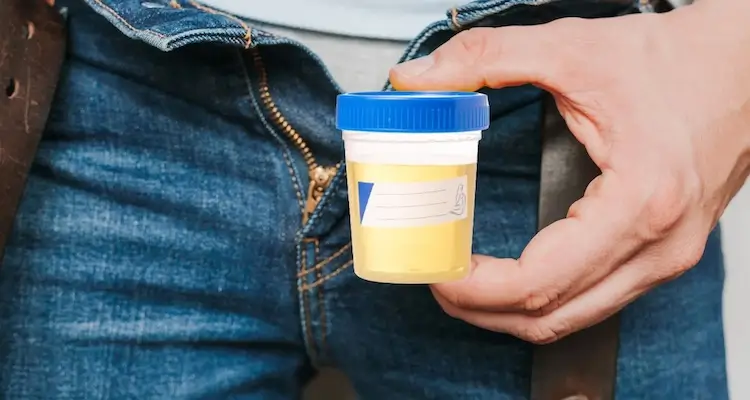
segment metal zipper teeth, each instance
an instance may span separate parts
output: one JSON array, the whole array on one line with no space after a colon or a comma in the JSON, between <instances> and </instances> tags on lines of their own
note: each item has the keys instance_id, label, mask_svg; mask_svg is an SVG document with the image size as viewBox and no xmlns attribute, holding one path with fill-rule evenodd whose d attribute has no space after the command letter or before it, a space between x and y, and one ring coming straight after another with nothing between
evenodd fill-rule
<instances>
[{"instance_id":1,"label":"metal zipper teeth","mask_svg":"<svg viewBox=\"0 0 750 400\"><path fill-rule=\"evenodd\" d=\"M301 153L310 171L320 167L307 144L298 132L292 127L288 121L282 114L275 103L269 89L267 74L263 61L258 50L254 48L252 52L254 64L259 73L259 89L261 101L269 113L272 120L282 131L283 133Z\"/></svg>"}]
</instances>

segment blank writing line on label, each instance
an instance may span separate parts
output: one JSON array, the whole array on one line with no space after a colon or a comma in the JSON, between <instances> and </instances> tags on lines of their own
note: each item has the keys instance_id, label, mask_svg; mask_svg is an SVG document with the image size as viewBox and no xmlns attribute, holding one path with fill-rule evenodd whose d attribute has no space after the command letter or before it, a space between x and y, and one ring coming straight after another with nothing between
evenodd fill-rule
<instances>
[{"instance_id":1,"label":"blank writing line on label","mask_svg":"<svg viewBox=\"0 0 750 400\"><path fill-rule=\"evenodd\" d=\"M415 195L422 195L438 193L444 192L447 190L443 189L438 190L424 191L419 192L407 193L379 193L380 196L396 196Z\"/></svg>"},{"instance_id":2,"label":"blank writing line on label","mask_svg":"<svg viewBox=\"0 0 750 400\"><path fill-rule=\"evenodd\" d=\"M405 227L438 224L467 218L467 175L455 178L435 181L421 182L358 182L359 214L361 226L386 227Z\"/></svg>"},{"instance_id":3,"label":"blank writing line on label","mask_svg":"<svg viewBox=\"0 0 750 400\"><path fill-rule=\"evenodd\" d=\"M380 205L374 207L381 208L401 208L420 207L424 207L447 204L447 202L440 202L436 203L417 204L405 205Z\"/></svg>"}]
</instances>

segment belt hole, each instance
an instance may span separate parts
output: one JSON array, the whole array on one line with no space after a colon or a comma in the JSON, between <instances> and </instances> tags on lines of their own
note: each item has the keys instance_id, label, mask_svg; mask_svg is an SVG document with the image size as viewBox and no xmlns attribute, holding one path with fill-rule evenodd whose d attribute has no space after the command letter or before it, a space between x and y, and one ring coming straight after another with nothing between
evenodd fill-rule
<instances>
[{"instance_id":1,"label":"belt hole","mask_svg":"<svg viewBox=\"0 0 750 400\"><path fill-rule=\"evenodd\" d=\"M35 32L35 26L32 22L28 21L23 27L22 29L25 39L30 39L34 36Z\"/></svg>"},{"instance_id":2,"label":"belt hole","mask_svg":"<svg viewBox=\"0 0 750 400\"><path fill-rule=\"evenodd\" d=\"M6 96L10 99L14 98L17 94L19 87L18 81L14 78L10 78L7 82L5 88L5 92Z\"/></svg>"}]
</instances>

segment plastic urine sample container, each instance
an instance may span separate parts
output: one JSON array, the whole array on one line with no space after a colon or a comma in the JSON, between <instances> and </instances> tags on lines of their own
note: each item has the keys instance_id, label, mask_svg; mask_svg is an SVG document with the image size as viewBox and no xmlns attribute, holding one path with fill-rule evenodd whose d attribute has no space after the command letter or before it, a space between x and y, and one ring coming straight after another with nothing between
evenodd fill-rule
<instances>
[{"instance_id":1,"label":"plastic urine sample container","mask_svg":"<svg viewBox=\"0 0 750 400\"><path fill-rule=\"evenodd\" d=\"M489 125L489 105L486 95L472 92L364 92L338 95L336 116L338 129L342 130L345 147L354 268L358 277L374 282L428 284L460 279L470 272L478 146L482 133Z\"/></svg>"}]
</instances>

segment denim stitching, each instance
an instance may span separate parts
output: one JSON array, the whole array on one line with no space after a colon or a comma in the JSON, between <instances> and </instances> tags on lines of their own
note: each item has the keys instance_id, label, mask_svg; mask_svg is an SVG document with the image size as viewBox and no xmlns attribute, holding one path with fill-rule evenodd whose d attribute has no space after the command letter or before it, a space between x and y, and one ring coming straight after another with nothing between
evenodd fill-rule
<instances>
[{"instance_id":1,"label":"denim stitching","mask_svg":"<svg viewBox=\"0 0 750 400\"><path fill-rule=\"evenodd\" d=\"M291 153L285 155L285 160L291 174L292 182L298 202L301 213L304 213L304 202L302 189L302 185L300 184L298 175L293 168L293 162ZM268 82L268 73L262 63L259 49L255 48L252 51L256 70L261 76L261 81L265 81L269 88L267 93L270 97L270 86ZM277 135L280 141L282 141L286 147L288 142L281 137L281 135ZM258 112L262 114L265 113L258 108ZM269 124L269 129L273 130L274 128ZM266 106L266 111L271 112Z\"/></svg>"},{"instance_id":2,"label":"denim stitching","mask_svg":"<svg viewBox=\"0 0 750 400\"><path fill-rule=\"evenodd\" d=\"M318 289L318 308L320 327L320 338L319 349L320 357L325 357L326 352L326 340L327 320L324 297L324 291L322 285ZM317 262L319 255L319 244L318 239L314 240L315 260ZM322 279L322 269L316 269L316 279L318 280Z\"/></svg>"},{"instance_id":3,"label":"denim stitching","mask_svg":"<svg viewBox=\"0 0 750 400\"><path fill-rule=\"evenodd\" d=\"M315 271L319 270L323 268L327 265L334 259L344 253L347 249L351 247L352 243L349 242L330 256L314 265L314 266L308 269L303 269L298 273L297 278L302 277Z\"/></svg>"},{"instance_id":4,"label":"denim stitching","mask_svg":"<svg viewBox=\"0 0 750 400\"><path fill-rule=\"evenodd\" d=\"M285 140L275 134L275 130L268 122L258 102L248 74L249 69L243 57L241 52L238 51L238 55L241 63L247 88L253 107L260 118L262 123L272 137L275 138L282 148L282 154L292 181L292 184L296 194L300 211L304 211L304 204L301 196L302 196L297 173L292 162L292 157L288 146Z\"/></svg>"},{"instance_id":5,"label":"denim stitching","mask_svg":"<svg viewBox=\"0 0 750 400\"><path fill-rule=\"evenodd\" d=\"M301 285L300 290L304 291L308 291L314 288L319 286L343 272L347 269L353 265L353 260L350 260L338 268L328 275L319 280L317 280L309 284Z\"/></svg>"},{"instance_id":6,"label":"denim stitching","mask_svg":"<svg viewBox=\"0 0 750 400\"><path fill-rule=\"evenodd\" d=\"M138 29L133 26L126 20L116 12L106 5L100 0L92 0L96 3L102 8L113 16L130 29L139 32L147 32L155 35L160 38L166 38L166 36L158 32L147 29Z\"/></svg>"},{"instance_id":7,"label":"denim stitching","mask_svg":"<svg viewBox=\"0 0 750 400\"><path fill-rule=\"evenodd\" d=\"M282 150L282 154L292 181L293 186L298 199L298 205L302 211L304 206L301 199L300 191L296 172L291 161L291 155L287 143L277 135L272 127L268 122L258 102L248 74L249 69L245 62L241 52L238 51L238 56L242 65L247 89L253 106L261 121L271 136L277 140ZM299 294L299 310L301 317L301 321L305 344L311 359L315 359L315 350L313 340L311 333L309 310L307 302L306 293L300 288L304 285L302 280L297 278L297 290ZM297 269L301 270L306 267L306 257L303 257L300 244L295 245L297 253Z\"/></svg>"},{"instance_id":8,"label":"denim stitching","mask_svg":"<svg viewBox=\"0 0 750 400\"><path fill-rule=\"evenodd\" d=\"M453 7L450 11L451 17L451 21L453 29L458 31L462 29L461 25L458 21L458 13L457 8Z\"/></svg>"},{"instance_id":9,"label":"denim stitching","mask_svg":"<svg viewBox=\"0 0 750 400\"><path fill-rule=\"evenodd\" d=\"M304 213L304 203L301 192L301 188L296 175L293 169L293 163L291 157L291 155L284 151L283 155L286 165L287 163L287 168L291 178L300 211Z\"/></svg>"},{"instance_id":10,"label":"denim stitching","mask_svg":"<svg viewBox=\"0 0 750 400\"><path fill-rule=\"evenodd\" d=\"M204 6L199 4L193 0L187 0L194 8L212 14L223 16L239 24L246 32L244 37L246 41L245 45L245 49L251 48L252 44L252 29L244 22L240 19L234 16L212 8L207 6Z\"/></svg>"},{"instance_id":11,"label":"denim stitching","mask_svg":"<svg viewBox=\"0 0 750 400\"><path fill-rule=\"evenodd\" d=\"M311 328L312 322L309 292L304 290L305 285L301 279L298 279L298 291L300 295L300 301L302 306L305 342L307 346L310 357L313 361L317 358L316 355L315 343ZM304 267L307 262L307 250L305 247L301 247L301 257L300 268Z\"/></svg>"}]
</instances>

